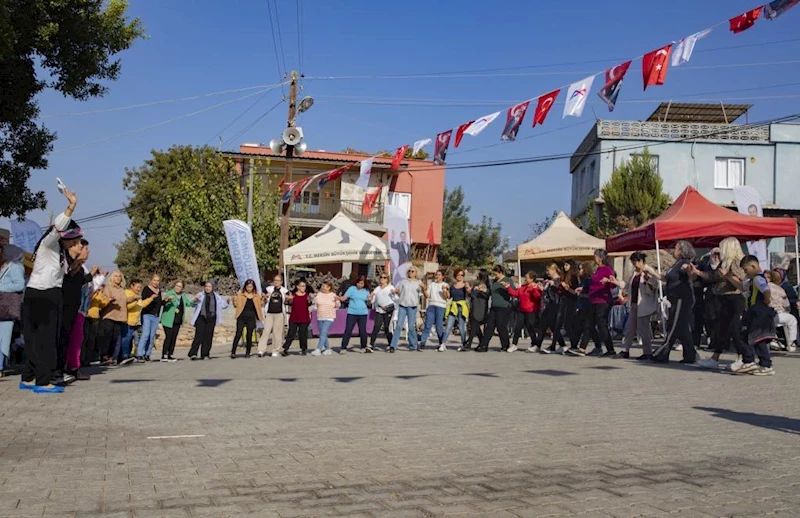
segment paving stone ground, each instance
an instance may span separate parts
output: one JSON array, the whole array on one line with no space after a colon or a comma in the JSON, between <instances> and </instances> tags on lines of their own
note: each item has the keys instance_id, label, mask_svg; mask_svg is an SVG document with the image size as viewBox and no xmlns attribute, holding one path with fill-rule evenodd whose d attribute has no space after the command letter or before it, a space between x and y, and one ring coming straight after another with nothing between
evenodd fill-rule
<instances>
[{"instance_id":1,"label":"paving stone ground","mask_svg":"<svg viewBox=\"0 0 800 518\"><path fill-rule=\"evenodd\" d=\"M679 366L642 365L632 361L506 353L409 352L230 360L221 344L213 361L137 364L96 374L91 381L73 384L63 395L38 395L17 390L18 378L0 379L0 517L213 517L370 516L374 517L463 516L519 517L544 516L623 517L677 515L682 516L800 516L800 355L776 357L776 377L735 376Z\"/></svg>"}]
</instances>

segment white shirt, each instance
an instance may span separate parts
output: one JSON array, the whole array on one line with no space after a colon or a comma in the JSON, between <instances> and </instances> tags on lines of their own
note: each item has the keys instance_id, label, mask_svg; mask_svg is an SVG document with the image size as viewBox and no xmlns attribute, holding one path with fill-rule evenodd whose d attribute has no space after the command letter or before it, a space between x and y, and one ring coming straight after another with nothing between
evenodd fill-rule
<instances>
[{"instance_id":1,"label":"white shirt","mask_svg":"<svg viewBox=\"0 0 800 518\"><path fill-rule=\"evenodd\" d=\"M60 237L59 232L66 230L72 219L61 212L54 220L54 226L50 231L41 241L37 250L31 275L28 282L27 287L39 290L44 290L62 287L63 279L68 267L66 263L62 264L61 248L59 242Z\"/></svg>"},{"instance_id":2,"label":"white shirt","mask_svg":"<svg viewBox=\"0 0 800 518\"><path fill-rule=\"evenodd\" d=\"M429 295L429 299L428 301L430 306L435 306L444 308L447 304L447 300L443 296L444 289L449 287L448 283L442 282L440 283L434 282L429 285L428 291Z\"/></svg>"},{"instance_id":3,"label":"white shirt","mask_svg":"<svg viewBox=\"0 0 800 518\"><path fill-rule=\"evenodd\" d=\"M373 291L374 298L373 302L376 312L382 314L386 312L380 308L394 304L395 301L391 293L394 288L390 283L386 288L376 287Z\"/></svg>"}]
</instances>

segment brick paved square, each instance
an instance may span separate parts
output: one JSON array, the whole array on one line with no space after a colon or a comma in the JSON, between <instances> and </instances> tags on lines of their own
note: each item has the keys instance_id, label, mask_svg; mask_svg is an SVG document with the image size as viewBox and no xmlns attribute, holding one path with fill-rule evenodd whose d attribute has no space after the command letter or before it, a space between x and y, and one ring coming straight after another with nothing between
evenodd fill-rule
<instances>
[{"instance_id":1,"label":"brick paved square","mask_svg":"<svg viewBox=\"0 0 800 518\"><path fill-rule=\"evenodd\" d=\"M777 377L767 378L725 376L683 367L661 368L629 361L522 354L433 352L313 357L226 359L221 344L213 361L137 364L100 373L55 397L19 392L15 378L0 379L0 397L6 404L0 424L0 517L59 516L191 517L196 516L509 516L702 516L782 514L791 517L799 502L800 458L795 447L800 428L800 401L795 395L800 363L795 357L776 358Z\"/></svg>"}]
</instances>

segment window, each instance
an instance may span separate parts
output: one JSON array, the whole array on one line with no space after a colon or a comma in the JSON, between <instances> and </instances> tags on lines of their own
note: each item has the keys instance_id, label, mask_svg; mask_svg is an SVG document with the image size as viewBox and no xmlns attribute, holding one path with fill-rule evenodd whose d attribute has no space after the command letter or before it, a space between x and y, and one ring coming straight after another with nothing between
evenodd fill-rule
<instances>
[{"instance_id":1,"label":"window","mask_svg":"<svg viewBox=\"0 0 800 518\"><path fill-rule=\"evenodd\" d=\"M411 193L388 192L388 204L398 208L404 211L406 217L410 219L411 214Z\"/></svg>"},{"instance_id":2,"label":"window","mask_svg":"<svg viewBox=\"0 0 800 518\"><path fill-rule=\"evenodd\" d=\"M653 169L653 170L656 174L660 174L659 165L659 156L650 154L651 165ZM643 157L643 155L641 154L632 154L631 157Z\"/></svg>"},{"instance_id":3,"label":"window","mask_svg":"<svg viewBox=\"0 0 800 518\"><path fill-rule=\"evenodd\" d=\"M586 166L582 166L579 179L579 190L581 194L585 194L586 178Z\"/></svg>"},{"instance_id":4,"label":"window","mask_svg":"<svg viewBox=\"0 0 800 518\"><path fill-rule=\"evenodd\" d=\"M317 191L304 191L295 201L293 211L308 214L320 214L320 193Z\"/></svg>"},{"instance_id":5,"label":"window","mask_svg":"<svg viewBox=\"0 0 800 518\"><path fill-rule=\"evenodd\" d=\"M732 189L735 187L744 185L745 175L745 160L742 158L716 158L715 162L714 177L714 184L716 189Z\"/></svg>"}]
</instances>

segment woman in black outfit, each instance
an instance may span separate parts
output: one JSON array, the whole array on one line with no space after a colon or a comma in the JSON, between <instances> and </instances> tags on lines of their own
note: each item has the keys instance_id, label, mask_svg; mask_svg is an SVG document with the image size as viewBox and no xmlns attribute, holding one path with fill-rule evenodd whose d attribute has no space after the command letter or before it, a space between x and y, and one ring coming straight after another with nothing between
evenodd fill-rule
<instances>
[{"instance_id":1,"label":"woman in black outfit","mask_svg":"<svg viewBox=\"0 0 800 518\"><path fill-rule=\"evenodd\" d=\"M694 289L691 275L692 269L692 261L696 258L696 253L693 247L689 242L681 240L676 243L672 254L676 262L665 275L659 275L651 266L646 266L648 273L665 284L666 297L670 305L667 326L667 336L665 342L654 352L653 361L657 363L668 363L671 349L676 341L680 341L683 349L683 359L680 363L695 364L697 359L691 326L693 319Z\"/></svg>"},{"instance_id":2,"label":"woman in black outfit","mask_svg":"<svg viewBox=\"0 0 800 518\"><path fill-rule=\"evenodd\" d=\"M563 273L556 263L552 263L547 267L547 272L549 279L546 284L542 298L543 307L538 329L537 340L532 350L547 354L555 352L562 354L566 351L567 347L561 332L561 325L559 318L563 296L563 289L562 285L563 277ZM550 347L546 349L542 347L546 332L549 327L552 334L552 341ZM558 343L559 349L555 350Z\"/></svg>"},{"instance_id":3,"label":"woman in black outfit","mask_svg":"<svg viewBox=\"0 0 800 518\"><path fill-rule=\"evenodd\" d=\"M489 275L487 269L480 269L476 283L472 288L470 294L469 336L464 346L458 349L460 351L467 351L471 349L473 338L478 337L479 346L483 341L484 333L482 328L485 324L489 309Z\"/></svg>"},{"instance_id":4,"label":"woman in black outfit","mask_svg":"<svg viewBox=\"0 0 800 518\"><path fill-rule=\"evenodd\" d=\"M254 280L248 278L234 300L235 314L237 321L237 327L232 346L231 354L231 358L236 358L236 350L241 339L243 331L246 332L245 340L246 348L246 353L245 357L249 359L251 352L253 335L256 329L256 323L263 320L262 308L265 302L257 292Z\"/></svg>"},{"instance_id":5,"label":"woman in black outfit","mask_svg":"<svg viewBox=\"0 0 800 518\"><path fill-rule=\"evenodd\" d=\"M576 325L577 301L578 295L576 291L580 284L578 277L578 267L571 261L566 261L563 268L564 274L564 278L562 284L563 291L557 325L563 328L566 332L572 347L577 347L580 339L579 330Z\"/></svg>"}]
</instances>

